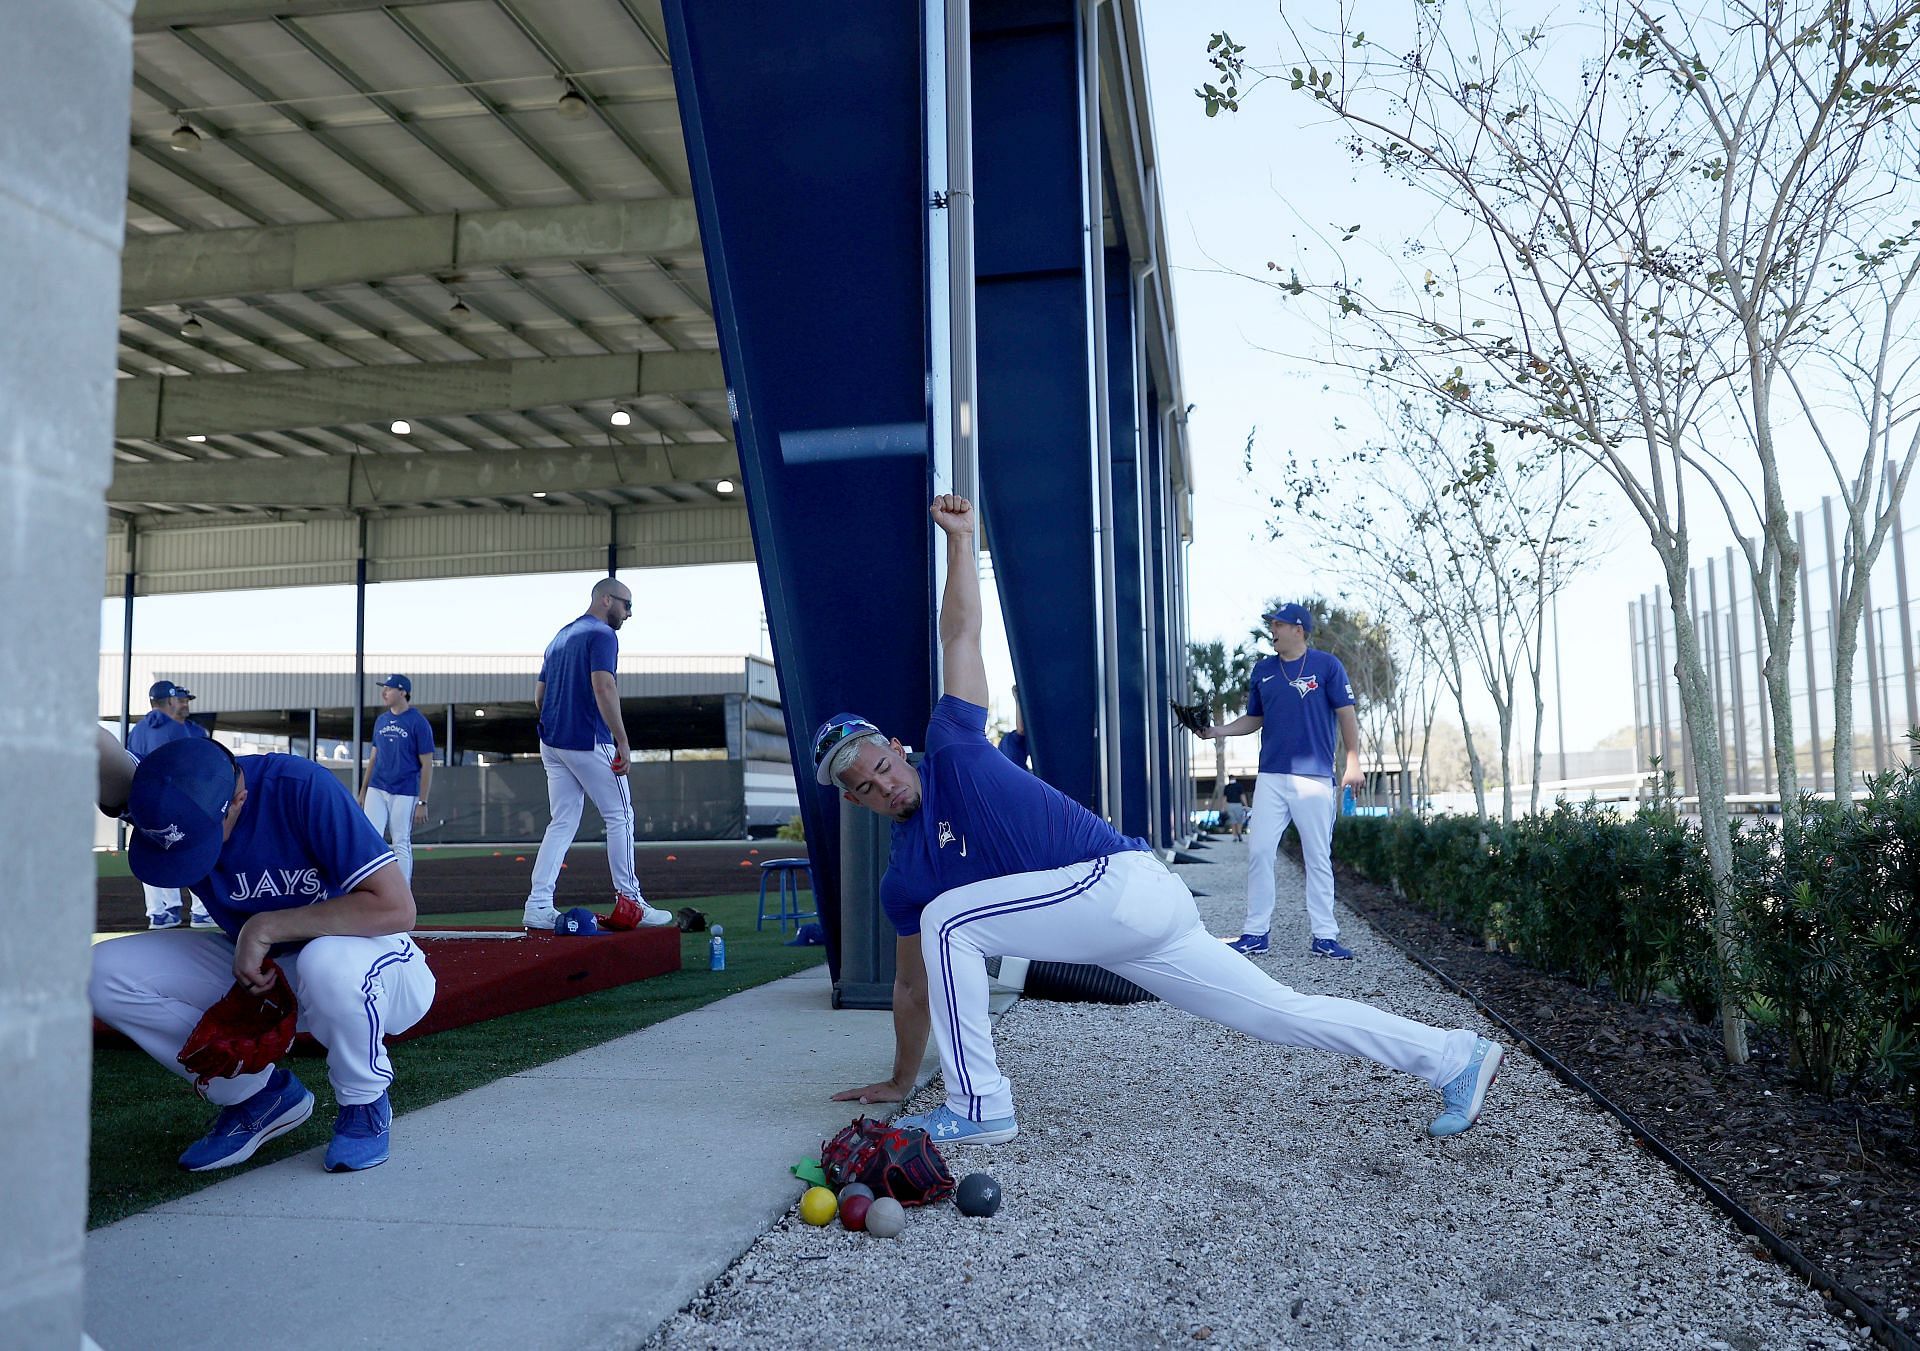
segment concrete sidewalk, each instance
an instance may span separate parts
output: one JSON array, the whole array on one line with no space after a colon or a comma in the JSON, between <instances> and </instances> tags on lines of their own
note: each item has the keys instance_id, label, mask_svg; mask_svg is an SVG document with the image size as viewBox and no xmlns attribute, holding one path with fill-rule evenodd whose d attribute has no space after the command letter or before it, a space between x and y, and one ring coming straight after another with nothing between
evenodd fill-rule
<instances>
[{"instance_id":1,"label":"concrete sidewalk","mask_svg":"<svg viewBox=\"0 0 1920 1351\"><path fill-rule=\"evenodd\" d=\"M325 1123L302 1127L316 1148L92 1233L87 1244L87 1329L105 1351L271 1345L290 1349L340 1347L587 1348L636 1346L744 1252L798 1197L789 1169L859 1110L830 1100L831 1092L885 1075L894 1047L889 1013L831 1011L824 965L398 1118L391 1163L363 1174L329 1175L320 1169Z\"/></svg>"}]
</instances>

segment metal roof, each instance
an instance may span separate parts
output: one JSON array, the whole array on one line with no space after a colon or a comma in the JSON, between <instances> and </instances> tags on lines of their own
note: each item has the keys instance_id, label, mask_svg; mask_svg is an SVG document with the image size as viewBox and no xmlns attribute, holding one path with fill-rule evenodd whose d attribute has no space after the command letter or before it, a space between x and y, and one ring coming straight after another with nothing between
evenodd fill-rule
<instances>
[{"instance_id":1,"label":"metal roof","mask_svg":"<svg viewBox=\"0 0 1920 1351\"><path fill-rule=\"evenodd\" d=\"M381 532L373 577L598 568L611 541L625 566L751 559L738 470L662 15L654 0L142 0L137 5L109 572L106 594L132 569L141 592L351 581L362 519ZM1135 249L1163 260L1150 296L1149 361L1177 409L1179 383L1135 1L1104 6L1102 110L1116 168L1108 199ZM231 534L230 526L312 521L313 535ZM464 548L446 521L482 515L485 547ZM1182 435L1175 433L1175 488L1189 489ZM1177 491L1183 536L1188 492Z\"/></svg>"}]
</instances>

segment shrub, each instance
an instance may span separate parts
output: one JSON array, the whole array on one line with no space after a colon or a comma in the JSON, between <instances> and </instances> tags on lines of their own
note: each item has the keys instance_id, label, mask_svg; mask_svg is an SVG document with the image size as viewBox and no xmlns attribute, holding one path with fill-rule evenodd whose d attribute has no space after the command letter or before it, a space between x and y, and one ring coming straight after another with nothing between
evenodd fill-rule
<instances>
[{"instance_id":1,"label":"shrub","mask_svg":"<svg viewBox=\"0 0 1920 1351\"><path fill-rule=\"evenodd\" d=\"M804 842L805 838L803 818L798 815L792 815L786 823L777 829L775 838L785 841Z\"/></svg>"}]
</instances>

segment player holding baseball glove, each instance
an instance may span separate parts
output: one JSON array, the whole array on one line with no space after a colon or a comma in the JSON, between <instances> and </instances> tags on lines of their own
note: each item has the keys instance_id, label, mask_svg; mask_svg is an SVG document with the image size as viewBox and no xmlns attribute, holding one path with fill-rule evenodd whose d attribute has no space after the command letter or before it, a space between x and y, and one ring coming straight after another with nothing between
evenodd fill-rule
<instances>
[{"instance_id":1,"label":"player holding baseball glove","mask_svg":"<svg viewBox=\"0 0 1920 1351\"><path fill-rule=\"evenodd\" d=\"M277 1061L298 1029L326 1046L328 1075L339 1109L324 1165L331 1172L375 1167L389 1158L392 1072L383 1037L410 1027L428 1011L436 986L423 955L407 935L416 915L412 893L392 854L344 785L319 764L285 754L239 757L209 739L175 740L136 764L103 732L100 750L100 806L133 825L127 861L136 877L152 885L189 888L206 905L220 932L143 932L96 945L89 991L93 1011L221 1108L210 1130L179 1157L182 1168L203 1172L242 1163L268 1141L301 1125L314 1109L314 1095Z\"/></svg>"},{"instance_id":2,"label":"player holding baseball glove","mask_svg":"<svg viewBox=\"0 0 1920 1351\"><path fill-rule=\"evenodd\" d=\"M839 786L847 801L892 820L891 856L879 897L899 936L894 1004L896 1051L893 1078L835 1096L867 1102L902 1098L910 1091L930 1027L937 1042L947 1097L943 1106L893 1123L926 1130L937 1144L998 1144L1018 1134L1011 1084L998 1070L988 1012L987 957L996 955L1099 965L1190 1011L1270 1042L1340 1051L1412 1073L1440 1090L1444 1107L1427 1129L1434 1136L1458 1134L1475 1124L1503 1050L1467 1029L1436 1029L1351 1000L1304 995L1276 982L1205 931L1190 892L1140 840L1128 838L1045 782L1014 767L985 738L987 683L980 642L981 608L972 539L976 518L967 499L944 494L932 506L933 519L947 538L946 584L939 619L945 694L935 707L918 769L875 725L851 713L831 718L815 733L814 756L817 782Z\"/></svg>"}]
</instances>

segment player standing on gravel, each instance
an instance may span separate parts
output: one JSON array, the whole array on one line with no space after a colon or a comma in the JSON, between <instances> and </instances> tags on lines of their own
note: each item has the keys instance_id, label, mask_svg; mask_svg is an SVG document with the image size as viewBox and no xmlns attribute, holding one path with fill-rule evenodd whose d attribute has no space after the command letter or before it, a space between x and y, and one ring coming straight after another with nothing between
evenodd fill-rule
<instances>
[{"instance_id":1,"label":"player standing on gravel","mask_svg":"<svg viewBox=\"0 0 1920 1351\"><path fill-rule=\"evenodd\" d=\"M165 744L186 737L209 737L206 728L188 719L190 704L194 697L189 690L168 680L160 680L150 687L150 714L128 731L127 749L137 759L143 759ZM183 898L180 889L155 887L142 883L150 930L178 928L183 922ZM213 928L213 921L199 901L192 901L191 921L194 928Z\"/></svg>"},{"instance_id":2,"label":"player standing on gravel","mask_svg":"<svg viewBox=\"0 0 1920 1351\"><path fill-rule=\"evenodd\" d=\"M1204 737L1210 740L1261 731L1260 760L1249 828L1246 915L1240 936L1228 945L1235 951L1251 955L1270 951L1269 933L1275 902L1275 857L1288 822L1296 824L1302 848L1306 903L1312 934L1310 955L1351 961L1353 954L1339 943L1330 847L1336 811L1334 776L1334 736L1336 721L1347 751L1341 787L1365 786L1358 755L1359 735L1350 680L1338 658L1307 646L1313 620L1311 612L1299 604L1280 604L1263 615L1276 652L1255 665L1249 679L1248 712L1232 722L1207 728Z\"/></svg>"},{"instance_id":3,"label":"player standing on gravel","mask_svg":"<svg viewBox=\"0 0 1920 1351\"><path fill-rule=\"evenodd\" d=\"M1018 1134L1011 1087L998 1069L989 1022L986 959L993 955L1099 965L1148 989L1171 1004L1270 1042L1345 1052L1415 1074L1440 1090L1445 1108L1427 1128L1435 1136L1458 1134L1473 1125L1500 1064L1503 1048L1464 1029L1440 1030L1349 1000L1299 994L1233 954L1206 931L1187 887L1161 864L1144 841L1128 838L1047 783L1014 767L985 737L987 682L981 646L981 608L973 540L976 519L967 499L945 494L933 502L932 517L947 537L946 586L939 617L944 689L927 730L924 758L916 770L899 743L856 714L840 714L821 725L813 739L816 781L841 788L847 801L893 820L891 858L880 888L880 901L899 934L894 998L895 1062L891 1079L835 1095L837 1100L896 1101L910 1093L931 1026L941 1057L947 1103L895 1124L925 1128L939 1143L998 1144Z\"/></svg>"},{"instance_id":4,"label":"player standing on gravel","mask_svg":"<svg viewBox=\"0 0 1920 1351\"><path fill-rule=\"evenodd\" d=\"M384 710L374 723L373 746L359 800L378 833L390 838L403 874L410 883L413 869L412 830L426 819L435 745L431 724L411 703L411 681L405 674L391 674L380 686Z\"/></svg>"},{"instance_id":5,"label":"player standing on gravel","mask_svg":"<svg viewBox=\"0 0 1920 1351\"><path fill-rule=\"evenodd\" d=\"M328 1048L327 1073L340 1109L323 1165L329 1171L354 1171L383 1164L389 1156L392 1068L382 1038L416 1024L432 1004L436 981L409 933L416 915L413 896L390 851L342 783L327 769L301 757L279 754L236 757L214 740L188 739L172 742L137 764L103 733L98 800L102 810L130 822L129 867L144 883L189 888L206 904L222 933L138 933L95 945L88 999L96 1016L134 1041L167 1070L194 1079L177 1057L204 1013L238 981L259 993L274 987L270 956L298 999L299 1026ZM275 1067L208 1080L198 1091L220 1109L210 1130L179 1157L188 1171L207 1171L242 1163L268 1141L303 1124L313 1110L314 1096L289 1070Z\"/></svg>"},{"instance_id":6,"label":"player standing on gravel","mask_svg":"<svg viewBox=\"0 0 1920 1351\"><path fill-rule=\"evenodd\" d=\"M632 591L611 575L594 583L587 612L561 629L547 647L534 693L541 755L548 779L550 821L537 854L522 921L527 929L552 930L560 917L552 902L563 862L579 827L584 800L590 796L605 825L608 862L616 893L614 911L605 922L612 928L661 927L675 923L673 913L645 904L634 868L634 820L626 775L631 751L622 716L617 683L618 630L632 612Z\"/></svg>"}]
</instances>

